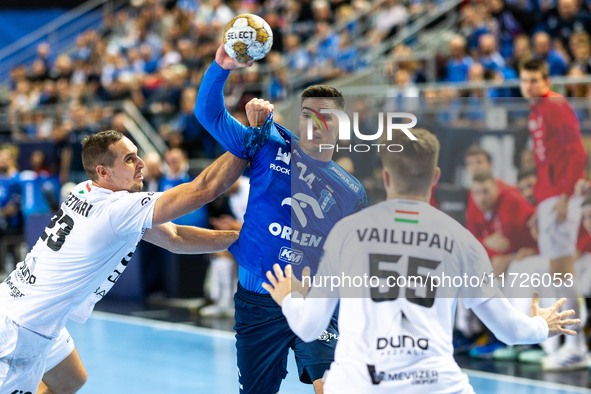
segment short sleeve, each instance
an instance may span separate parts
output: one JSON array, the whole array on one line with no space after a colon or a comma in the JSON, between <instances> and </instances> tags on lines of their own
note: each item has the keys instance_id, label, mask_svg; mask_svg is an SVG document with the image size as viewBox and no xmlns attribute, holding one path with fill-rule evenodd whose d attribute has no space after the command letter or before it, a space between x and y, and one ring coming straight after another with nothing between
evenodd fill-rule
<instances>
[{"instance_id":1,"label":"short sleeve","mask_svg":"<svg viewBox=\"0 0 591 394\"><path fill-rule=\"evenodd\" d=\"M163 193L147 192L138 192L134 193L127 193L114 202L110 207L110 219L112 228L114 233L119 236L128 236L140 233L145 229L152 227L153 214L156 201Z\"/></svg>"},{"instance_id":2,"label":"short sleeve","mask_svg":"<svg viewBox=\"0 0 591 394\"><path fill-rule=\"evenodd\" d=\"M470 309L491 298L502 296L498 283L495 277L492 265L485 249L479 241L475 237L466 232L466 238L463 247L458 250L464 250L462 258L462 275L467 277L460 290L460 295L466 308Z\"/></svg>"}]
</instances>

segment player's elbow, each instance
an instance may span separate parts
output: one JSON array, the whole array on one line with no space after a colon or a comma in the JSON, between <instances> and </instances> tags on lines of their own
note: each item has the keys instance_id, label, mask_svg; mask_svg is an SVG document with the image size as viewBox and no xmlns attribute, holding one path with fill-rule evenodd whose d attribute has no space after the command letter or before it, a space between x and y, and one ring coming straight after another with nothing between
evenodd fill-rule
<instances>
[{"instance_id":1,"label":"player's elbow","mask_svg":"<svg viewBox=\"0 0 591 394\"><path fill-rule=\"evenodd\" d=\"M201 125L207 129L206 125L207 123L206 115L206 111L204 105L203 100L200 100L199 96L198 96L194 109L194 114Z\"/></svg>"},{"instance_id":2,"label":"player's elbow","mask_svg":"<svg viewBox=\"0 0 591 394\"><path fill-rule=\"evenodd\" d=\"M173 223L169 223L166 225L170 227L170 231L166 233L166 237L163 238L163 243L159 245L172 253L179 254L186 254L184 247L183 237L179 233L179 226Z\"/></svg>"},{"instance_id":3,"label":"player's elbow","mask_svg":"<svg viewBox=\"0 0 591 394\"><path fill-rule=\"evenodd\" d=\"M205 96L201 91L198 95L196 103L194 109L194 114L201 125L209 131L209 126L211 122L211 115L213 114L208 107Z\"/></svg>"},{"instance_id":4,"label":"player's elbow","mask_svg":"<svg viewBox=\"0 0 591 394\"><path fill-rule=\"evenodd\" d=\"M167 248L166 249L170 252L176 254L188 254L188 253L183 247L183 245L180 239L176 239L169 243L169 244Z\"/></svg>"},{"instance_id":5,"label":"player's elbow","mask_svg":"<svg viewBox=\"0 0 591 394\"><path fill-rule=\"evenodd\" d=\"M191 205L200 207L215 200L219 196L225 191L222 185L218 182L216 178L207 177L203 173L193 181L192 185L193 191L191 194L192 198L194 198L194 203Z\"/></svg>"},{"instance_id":6,"label":"player's elbow","mask_svg":"<svg viewBox=\"0 0 591 394\"><path fill-rule=\"evenodd\" d=\"M203 189L203 200L207 203L209 203L213 201L222 194L223 194L225 190L223 186L223 185L217 183L211 182L207 185L204 185Z\"/></svg>"},{"instance_id":7,"label":"player's elbow","mask_svg":"<svg viewBox=\"0 0 591 394\"><path fill-rule=\"evenodd\" d=\"M524 345L532 345L537 344L540 342L538 341L532 341L531 339L523 338L511 337L513 338L502 338L504 339L498 338L498 339L502 342L509 346Z\"/></svg>"},{"instance_id":8,"label":"player's elbow","mask_svg":"<svg viewBox=\"0 0 591 394\"><path fill-rule=\"evenodd\" d=\"M509 346L518 345L519 343L519 341L514 338L513 338L506 336L498 336L495 334L498 340L505 344Z\"/></svg>"},{"instance_id":9,"label":"player's elbow","mask_svg":"<svg viewBox=\"0 0 591 394\"><path fill-rule=\"evenodd\" d=\"M196 104L194 108L194 114L199 122L200 123L203 125L204 117L204 111L201 111L200 108L200 101L198 97Z\"/></svg>"},{"instance_id":10,"label":"player's elbow","mask_svg":"<svg viewBox=\"0 0 591 394\"><path fill-rule=\"evenodd\" d=\"M503 332L492 332L498 340L509 346L517 345L521 345L530 344L524 342L522 338L520 338L519 332L519 328L515 326L515 329L511 330L507 330Z\"/></svg>"}]
</instances>

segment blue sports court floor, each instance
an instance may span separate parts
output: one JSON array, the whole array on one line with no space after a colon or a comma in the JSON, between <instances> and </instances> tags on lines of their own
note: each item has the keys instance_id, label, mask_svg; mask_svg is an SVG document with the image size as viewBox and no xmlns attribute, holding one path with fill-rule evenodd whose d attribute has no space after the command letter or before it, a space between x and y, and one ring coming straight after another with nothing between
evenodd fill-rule
<instances>
[{"instance_id":1,"label":"blue sports court floor","mask_svg":"<svg viewBox=\"0 0 591 394\"><path fill-rule=\"evenodd\" d=\"M79 394L105 394L134 393L151 394L174 393L201 393L238 394L237 372L233 334L225 331L202 328L176 323L169 323L96 311L86 324L82 325L71 322L67 326L74 340L89 374L87 383ZM477 371L466 370L472 385L477 393L508 393L547 394L591 393L589 389ZM291 355L288 376L282 385L281 394L313 393L313 387L299 383L294 359Z\"/></svg>"}]
</instances>

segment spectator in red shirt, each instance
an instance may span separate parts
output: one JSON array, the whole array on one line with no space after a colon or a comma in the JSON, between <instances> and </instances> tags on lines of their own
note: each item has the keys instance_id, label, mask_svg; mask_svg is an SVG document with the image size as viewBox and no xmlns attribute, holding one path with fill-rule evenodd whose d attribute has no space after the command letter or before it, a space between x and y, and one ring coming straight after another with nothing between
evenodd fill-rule
<instances>
[{"instance_id":1,"label":"spectator in red shirt","mask_svg":"<svg viewBox=\"0 0 591 394\"><path fill-rule=\"evenodd\" d=\"M467 216L467 227L470 231L483 245L487 251L492 263L496 275L502 274L513 260L520 260L536 253L536 242L531 236L528 230L527 223L535 210L532 204L524 198L516 188L500 188L491 174L486 172L474 175L470 193L472 197L473 203L468 209Z\"/></svg>"},{"instance_id":2,"label":"spectator in red shirt","mask_svg":"<svg viewBox=\"0 0 591 394\"><path fill-rule=\"evenodd\" d=\"M477 174L484 173L492 174L492 157L487 151L477 145L473 145L466 150L464 157L465 172L472 178ZM500 193L508 189L516 191L516 187L506 183L505 181L499 178L494 178ZM477 209L472 198L472 193L468 193L468 202L467 211Z\"/></svg>"},{"instance_id":3,"label":"spectator in red shirt","mask_svg":"<svg viewBox=\"0 0 591 394\"><path fill-rule=\"evenodd\" d=\"M520 85L522 96L529 102L531 111L527 126L533 139L533 149L537 170L537 181L534 186L534 196L538 204L530 223L533 235L538 238L538 244L541 256L550 258L551 273L566 279L575 275L574 264L578 234L581 218L581 197L573 195L576 182L584 177L584 170L586 155L576 114L565 98L551 91L548 66L543 61L534 59L523 64L520 71ZM590 359L581 325L571 328L578 331L578 335L567 338L563 347L542 360L543 370L568 370L587 367ZM580 317L581 307L584 303L581 297L576 280L569 286L565 280L555 284L559 296L568 298L565 308L576 310L576 317Z\"/></svg>"},{"instance_id":4,"label":"spectator in red shirt","mask_svg":"<svg viewBox=\"0 0 591 394\"><path fill-rule=\"evenodd\" d=\"M535 167L524 169L519 171L517 177L518 181L517 186L523 195L532 205L536 206L536 201L534 195L533 188L537 180L537 172Z\"/></svg>"},{"instance_id":5,"label":"spectator in red shirt","mask_svg":"<svg viewBox=\"0 0 591 394\"><path fill-rule=\"evenodd\" d=\"M466 172L472 177L478 173L492 172L492 158L490 154L485 150L479 146L475 145L471 145L466 151L464 155L464 167Z\"/></svg>"},{"instance_id":6,"label":"spectator in red shirt","mask_svg":"<svg viewBox=\"0 0 591 394\"><path fill-rule=\"evenodd\" d=\"M479 146L473 145L467 149L464 155L464 168L466 172L471 178L477 174L482 173L492 173L492 157L488 152ZM506 183L505 181L499 178L495 178L495 180L500 189L503 190L508 188L515 189L515 187Z\"/></svg>"}]
</instances>

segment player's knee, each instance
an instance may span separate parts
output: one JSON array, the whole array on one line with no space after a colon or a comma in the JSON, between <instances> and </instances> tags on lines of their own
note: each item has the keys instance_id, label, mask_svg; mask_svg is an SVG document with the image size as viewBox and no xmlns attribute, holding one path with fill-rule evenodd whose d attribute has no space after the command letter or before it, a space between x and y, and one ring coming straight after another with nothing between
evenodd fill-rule
<instances>
[{"instance_id":1,"label":"player's knee","mask_svg":"<svg viewBox=\"0 0 591 394\"><path fill-rule=\"evenodd\" d=\"M69 378L68 381L57 390L54 388L51 389L54 394L75 394L83 387L87 380L88 375L86 369L81 369L83 370L78 371Z\"/></svg>"},{"instance_id":2,"label":"player's knee","mask_svg":"<svg viewBox=\"0 0 591 394\"><path fill-rule=\"evenodd\" d=\"M323 394L323 383L322 379L318 379L313 382L315 393L316 394Z\"/></svg>"},{"instance_id":3,"label":"player's knee","mask_svg":"<svg viewBox=\"0 0 591 394\"><path fill-rule=\"evenodd\" d=\"M76 386L72 392L72 394L76 392L82 388L86 382L88 377L87 371L84 368L80 373L76 382Z\"/></svg>"},{"instance_id":4,"label":"player's knee","mask_svg":"<svg viewBox=\"0 0 591 394\"><path fill-rule=\"evenodd\" d=\"M82 388L86 382L88 377L86 369L82 369L76 374L75 378L71 380L70 385L68 392L68 394L74 394Z\"/></svg>"}]
</instances>

